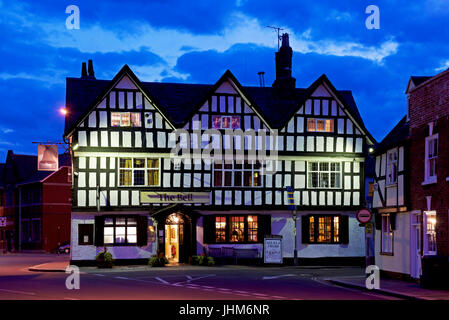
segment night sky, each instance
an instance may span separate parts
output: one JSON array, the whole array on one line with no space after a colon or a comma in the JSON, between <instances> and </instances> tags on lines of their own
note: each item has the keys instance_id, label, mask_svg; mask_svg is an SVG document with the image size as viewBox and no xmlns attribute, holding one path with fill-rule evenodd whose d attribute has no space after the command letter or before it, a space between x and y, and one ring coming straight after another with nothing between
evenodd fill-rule
<instances>
[{"instance_id":1,"label":"night sky","mask_svg":"<svg viewBox=\"0 0 449 320\"><path fill-rule=\"evenodd\" d=\"M62 141L64 122L58 110L65 103L65 77L80 77L81 62L93 59L96 79L110 79L127 63L142 81L213 83L229 68L243 85L258 85L258 71L265 71L265 83L271 86L275 75L274 54L277 48L276 33L266 25L283 27L290 35L290 43L293 49L293 72L298 87L307 87L324 72L337 89L352 90L365 124L378 141L406 114L406 97L404 93L410 75L433 75L449 68L449 0L409 1L300 1L296 0L176 1L42 1L0 1L0 161L4 163L7 150L12 149L15 153L36 154L37 148L32 141ZM380 30L368 30L365 26L366 6L376 4L380 10ZM66 6L76 4L80 10L80 30L66 28Z\"/></svg>"}]
</instances>

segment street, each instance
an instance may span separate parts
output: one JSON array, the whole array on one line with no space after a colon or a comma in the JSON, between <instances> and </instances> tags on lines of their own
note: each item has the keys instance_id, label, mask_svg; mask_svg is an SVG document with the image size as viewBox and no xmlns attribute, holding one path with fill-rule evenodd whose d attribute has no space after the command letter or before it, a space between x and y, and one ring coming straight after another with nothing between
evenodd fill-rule
<instances>
[{"instance_id":1,"label":"street","mask_svg":"<svg viewBox=\"0 0 449 320\"><path fill-rule=\"evenodd\" d=\"M383 300L392 298L372 293L339 287L329 283L325 279L331 277L349 277L363 275L364 269L357 267L262 267L228 266L204 267L185 265L160 268L150 268L146 266L118 267L111 269L100 269L93 267L80 268L80 290L68 290L65 285L68 274L61 272L32 272L27 269L32 266L52 261L64 261L68 256L38 255L9 255L0 257L0 300L34 299L57 300L90 299L110 300L121 299L156 300L325 300L329 299L348 300Z\"/></svg>"}]
</instances>

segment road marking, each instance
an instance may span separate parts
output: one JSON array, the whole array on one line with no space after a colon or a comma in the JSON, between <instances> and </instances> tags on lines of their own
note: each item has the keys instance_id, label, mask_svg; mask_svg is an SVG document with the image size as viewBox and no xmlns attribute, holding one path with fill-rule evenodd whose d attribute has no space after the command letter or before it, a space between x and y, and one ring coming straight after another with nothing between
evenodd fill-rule
<instances>
[{"instance_id":1,"label":"road marking","mask_svg":"<svg viewBox=\"0 0 449 320\"><path fill-rule=\"evenodd\" d=\"M231 290L232 289L222 288L218 288L218 290L227 291Z\"/></svg>"},{"instance_id":2,"label":"road marking","mask_svg":"<svg viewBox=\"0 0 449 320\"><path fill-rule=\"evenodd\" d=\"M79 299L67 297L65 297L64 300L79 300Z\"/></svg>"},{"instance_id":3,"label":"road marking","mask_svg":"<svg viewBox=\"0 0 449 320\"><path fill-rule=\"evenodd\" d=\"M233 291L239 293L245 294L249 293L246 291Z\"/></svg>"},{"instance_id":4,"label":"road marking","mask_svg":"<svg viewBox=\"0 0 449 320\"><path fill-rule=\"evenodd\" d=\"M254 295L258 296L262 296L266 297L269 295L257 293L251 293Z\"/></svg>"},{"instance_id":5,"label":"road marking","mask_svg":"<svg viewBox=\"0 0 449 320\"><path fill-rule=\"evenodd\" d=\"M115 279L129 280L131 280L129 278L125 277L118 276L114 278L117 278Z\"/></svg>"},{"instance_id":6,"label":"road marking","mask_svg":"<svg viewBox=\"0 0 449 320\"><path fill-rule=\"evenodd\" d=\"M286 275L270 276L264 276L263 279L264 280L278 279L279 278L286 277L295 276L295 274L284 274Z\"/></svg>"},{"instance_id":7,"label":"road marking","mask_svg":"<svg viewBox=\"0 0 449 320\"><path fill-rule=\"evenodd\" d=\"M215 289L215 287L207 286L202 286L203 288L210 289Z\"/></svg>"},{"instance_id":8,"label":"road marking","mask_svg":"<svg viewBox=\"0 0 449 320\"><path fill-rule=\"evenodd\" d=\"M33 296L37 294L33 292L16 291L16 290L0 289L0 291L11 293L20 294L29 295L33 295Z\"/></svg>"},{"instance_id":9,"label":"road marking","mask_svg":"<svg viewBox=\"0 0 449 320\"><path fill-rule=\"evenodd\" d=\"M155 279L165 284L170 284L170 283L164 280L159 277L156 277Z\"/></svg>"},{"instance_id":10,"label":"road marking","mask_svg":"<svg viewBox=\"0 0 449 320\"><path fill-rule=\"evenodd\" d=\"M192 280L192 277L188 275L186 275L187 279Z\"/></svg>"},{"instance_id":11,"label":"road marking","mask_svg":"<svg viewBox=\"0 0 449 320\"><path fill-rule=\"evenodd\" d=\"M100 274L94 274L92 275L104 277L106 275Z\"/></svg>"},{"instance_id":12,"label":"road marking","mask_svg":"<svg viewBox=\"0 0 449 320\"><path fill-rule=\"evenodd\" d=\"M288 299L286 297L278 296L272 296L273 298L278 299Z\"/></svg>"}]
</instances>

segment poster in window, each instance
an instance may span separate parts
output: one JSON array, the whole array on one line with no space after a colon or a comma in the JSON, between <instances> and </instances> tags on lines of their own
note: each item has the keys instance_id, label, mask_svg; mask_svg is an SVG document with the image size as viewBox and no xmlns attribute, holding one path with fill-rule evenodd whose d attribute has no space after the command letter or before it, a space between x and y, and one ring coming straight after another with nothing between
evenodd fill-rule
<instances>
[{"instance_id":1,"label":"poster in window","mask_svg":"<svg viewBox=\"0 0 449 320\"><path fill-rule=\"evenodd\" d=\"M231 117L222 117L222 121L221 126L223 129L227 129L231 128Z\"/></svg>"},{"instance_id":2,"label":"poster in window","mask_svg":"<svg viewBox=\"0 0 449 320\"><path fill-rule=\"evenodd\" d=\"M38 145L38 170L41 171L56 171L58 168L58 145Z\"/></svg>"},{"instance_id":3,"label":"poster in window","mask_svg":"<svg viewBox=\"0 0 449 320\"><path fill-rule=\"evenodd\" d=\"M212 125L213 129L221 129L221 116L212 116Z\"/></svg>"},{"instance_id":4,"label":"poster in window","mask_svg":"<svg viewBox=\"0 0 449 320\"><path fill-rule=\"evenodd\" d=\"M240 129L241 125L240 127L240 117L238 116L233 116L232 119L232 129Z\"/></svg>"}]
</instances>

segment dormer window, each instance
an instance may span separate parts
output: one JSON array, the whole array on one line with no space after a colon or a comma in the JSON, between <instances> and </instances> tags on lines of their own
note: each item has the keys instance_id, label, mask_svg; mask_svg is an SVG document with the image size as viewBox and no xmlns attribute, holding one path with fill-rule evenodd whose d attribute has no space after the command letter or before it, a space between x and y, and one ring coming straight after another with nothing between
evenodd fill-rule
<instances>
[{"instance_id":1,"label":"dormer window","mask_svg":"<svg viewBox=\"0 0 449 320\"><path fill-rule=\"evenodd\" d=\"M325 119L309 118L308 121L307 126L307 130L310 132L334 132L333 119Z\"/></svg>"}]
</instances>

